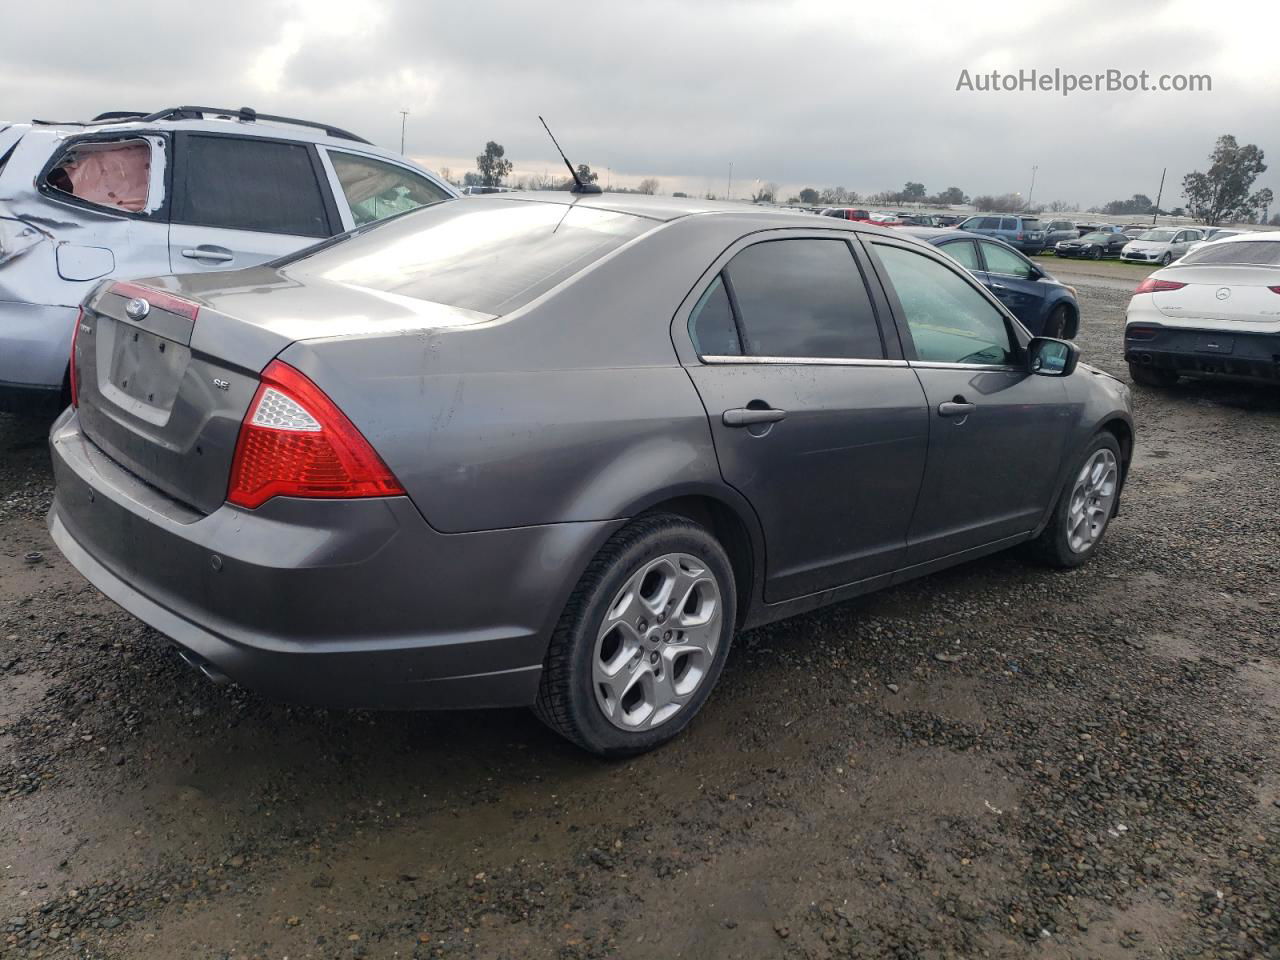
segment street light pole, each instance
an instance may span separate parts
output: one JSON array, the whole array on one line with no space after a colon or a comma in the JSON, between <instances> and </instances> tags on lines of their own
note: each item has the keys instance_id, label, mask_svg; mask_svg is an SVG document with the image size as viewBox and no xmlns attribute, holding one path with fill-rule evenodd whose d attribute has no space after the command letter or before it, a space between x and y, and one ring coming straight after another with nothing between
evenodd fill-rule
<instances>
[{"instance_id":1,"label":"street light pole","mask_svg":"<svg viewBox=\"0 0 1280 960\"><path fill-rule=\"evenodd\" d=\"M399 110L402 117L402 123L400 147L400 152L403 156L405 148L405 127L409 110Z\"/></svg>"},{"instance_id":2,"label":"street light pole","mask_svg":"<svg viewBox=\"0 0 1280 960\"><path fill-rule=\"evenodd\" d=\"M1167 172L1167 167L1162 169L1162 174L1156 202L1152 217L1152 227L1156 225L1158 215L1162 196L1163 186Z\"/></svg>"},{"instance_id":3,"label":"street light pole","mask_svg":"<svg viewBox=\"0 0 1280 960\"><path fill-rule=\"evenodd\" d=\"M726 191L726 200L731 200L731 191L733 167L733 162L730 160L729 165L728 179Z\"/></svg>"},{"instance_id":4,"label":"street light pole","mask_svg":"<svg viewBox=\"0 0 1280 960\"><path fill-rule=\"evenodd\" d=\"M1031 208L1037 170L1039 166L1033 165L1032 170L1031 184L1029 189L1027 205L1028 211Z\"/></svg>"}]
</instances>

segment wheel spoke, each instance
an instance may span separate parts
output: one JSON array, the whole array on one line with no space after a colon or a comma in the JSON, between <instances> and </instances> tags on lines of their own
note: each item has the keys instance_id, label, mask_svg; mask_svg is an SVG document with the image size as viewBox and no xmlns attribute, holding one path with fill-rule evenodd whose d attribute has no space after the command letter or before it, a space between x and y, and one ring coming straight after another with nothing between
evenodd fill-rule
<instances>
[{"instance_id":1,"label":"wheel spoke","mask_svg":"<svg viewBox=\"0 0 1280 960\"><path fill-rule=\"evenodd\" d=\"M1109 520L1118 486L1118 464L1112 451L1104 448L1096 451L1083 466L1071 491L1066 520L1068 544L1074 552L1083 552L1093 545L1101 536Z\"/></svg>"}]
</instances>

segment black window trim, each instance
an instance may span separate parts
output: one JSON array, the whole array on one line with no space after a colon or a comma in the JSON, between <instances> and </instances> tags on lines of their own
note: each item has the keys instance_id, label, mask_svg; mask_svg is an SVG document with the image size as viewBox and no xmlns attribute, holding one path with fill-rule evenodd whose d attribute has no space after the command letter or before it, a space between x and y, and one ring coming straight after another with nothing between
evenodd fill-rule
<instances>
[{"instance_id":1,"label":"black window trim","mask_svg":"<svg viewBox=\"0 0 1280 960\"><path fill-rule=\"evenodd\" d=\"M149 222L170 223L172 206L174 169L174 141L172 132L143 129L123 134L119 132L107 133L102 132L83 134L68 138L59 144L35 178L36 190L44 197L52 201L95 212L111 217ZM160 206L151 211L131 211L111 208L85 200L51 186L46 181L47 176L76 145L95 142L122 142L130 140L146 140L151 137L165 142L164 194Z\"/></svg>"},{"instance_id":2,"label":"black window trim","mask_svg":"<svg viewBox=\"0 0 1280 960\"><path fill-rule=\"evenodd\" d=\"M907 366L900 339L889 336L890 330L895 330L890 306L874 273L872 264L858 242L858 233L852 230L805 227L761 230L741 237L720 254L690 291L673 321L680 324L690 345L694 365L816 365L839 366ZM720 276L728 294L741 349L745 350L745 340L736 296L725 268L738 254L754 245L790 239L843 240L848 248L866 289L881 342L883 358L777 357L749 355L705 355L698 352L690 328L693 311L716 277Z\"/></svg>"},{"instance_id":3,"label":"black window trim","mask_svg":"<svg viewBox=\"0 0 1280 960\"><path fill-rule=\"evenodd\" d=\"M179 182L176 174L179 169L186 174L186 143L189 138L222 138L256 142L275 143L305 148L321 195L328 233L320 237L298 234L289 234L249 227L230 227L223 224L203 223L187 219L177 219L183 205L178 203L171 185L166 194L166 204L172 203L171 224L266 234L274 236L298 236L320 242L346 231L331 189L331 185L315 143L281 137L248 136L239 133L194 130L176 132L170 166L171 184Z\"/></svg>"},{"instance_id":4,"label":"black window trim","mask_svg":"<svg viewBox=\"0 0 1280 960\"><path fill-rule=\"evenodd\" d=\"M891 308L893 318L901 341L908 366L925 369L972 369L976 370L1026 372L1026 350L1033 336L997 297L966 270L933 250L927 245L904 242L891 237L867 236L860 239ZM930 258L958 276L973 289L979 292L1004 319L1008 333L1016 354L1016 362L1012 364L978 364L925 361L919 358L903 308L889 279L885 266L873 248L877 245L897 247Z\"/></svg>"}]
</instances>

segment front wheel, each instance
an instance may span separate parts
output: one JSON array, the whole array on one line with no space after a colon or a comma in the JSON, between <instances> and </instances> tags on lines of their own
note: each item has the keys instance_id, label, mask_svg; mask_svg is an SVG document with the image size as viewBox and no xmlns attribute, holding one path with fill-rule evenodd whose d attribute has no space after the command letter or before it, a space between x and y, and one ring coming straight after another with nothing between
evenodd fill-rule
<instances>
[{"instance_id":1,"label":"front wheel","mask_svg":"<svg viewBox=\"0 0 1280 960\"><path fill-rule=\"evenodd\" d=\"M1098 548L1115 508L1121 485L1121 451L1115 436L1108 431L1095 436L1083 454L1076 462L1047 526L1032 544L1033 550L1042 561L1059 568L1072 568L1084 564Z\"/></svg>"},{"instance_id":2,"label":"front wheel","mask_svg":"<svg viewBox=\"0 0 1280 960\"><path fill-rule=\"evenodd\" d=\"M683 517L665 514L639 518L615 534L592 561L569 600L547 651L535 712L551 728L583 748L603 756L624 756L651 750L680 734L707 699L719 678L733 635L737 597L731 563L720 543L705 529Z\"/></svg>"},{"instance_id":3,"label":"front wheel","mask_svg":"<svg viewBox=\"0 0 1280 960\"><path fill-rule=\"evenodd\" d=\"M1103 251L1099 248L1094 248L1091 253L1091 259L1096 260L1101 260L1103 256Z\"/></svg>"}]
</instances>

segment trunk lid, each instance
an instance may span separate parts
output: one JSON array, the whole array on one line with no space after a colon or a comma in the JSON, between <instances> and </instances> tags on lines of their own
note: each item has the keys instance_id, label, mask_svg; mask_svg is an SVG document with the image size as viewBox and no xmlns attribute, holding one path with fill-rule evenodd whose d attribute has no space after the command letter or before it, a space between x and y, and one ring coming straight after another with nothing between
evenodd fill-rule
<instances>
[{"instance_id":1,"label":"trunk lid","mask_svg":"<svg viewBox=\"0 0 1280 960\"><path fill-rule=\"evenodd\" d=\"M205 515L225 502L238 432L267 364L293 342L310 339L370 337L469 324L492 316L384 292L317 279L301 282L266 266L216 274L195 274L146 280L134 284L104 283L85 303L75 345L79 417L84 434L117 463L164 493ZM137 320L127 310L130 300L139 295L150 302L150 309ZM180 298L171 310L167 298ZM196 307L194 320L183 314Z\"/></svg>"},{"instance_id":2,"label":"trunk lid","mask_svg":"<svg viewBox=\"0 0 1280 960\"><path fill-rule=\"evenodd\" d=\"M1153 293L1153 303L1162 314L1172 318L1225 320L1230 321L1280 321L1280 295L1269 289L1269 285L1280 285L1280 270L1265 266L1207 265L1165 268L1157 276L1161 279L1188 284L1177 290Z\"/></svg>"},{"instance_id":3,"label":"trunk lid","mask_svg":"<svg viewBox=\"0 0 1280 960\"><path fill-rule=\"evenodd\" d=\"M75 344L78 385L78 412L84 434L117 463L166 494L207 515L225 500L232 458L240 424L257 387L259 371L290 341L201 305L194 321L157 304L136 321L125 310L132 298L113 291L115 284L107 284L86 302Z\"/></svg>"}]
</instances>

